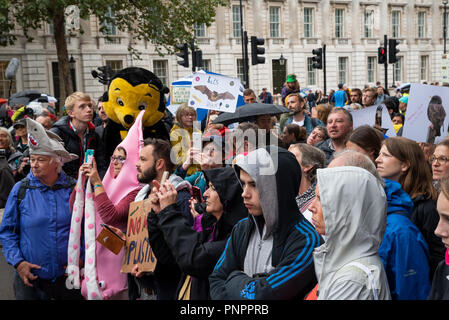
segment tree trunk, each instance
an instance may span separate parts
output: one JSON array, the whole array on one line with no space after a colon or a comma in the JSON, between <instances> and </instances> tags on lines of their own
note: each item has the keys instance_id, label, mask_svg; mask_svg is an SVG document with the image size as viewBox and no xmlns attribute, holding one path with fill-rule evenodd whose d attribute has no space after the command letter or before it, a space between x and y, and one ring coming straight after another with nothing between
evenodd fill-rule
<instances>
[{"instance_id":1,"label":"tree trunk","mask_svg":"<svg viewBox=\"0 0 449 320\"><path fill-rule=\"evenodd\" d=\"M56 46L58 61L58 71L60 92L60 96L58 97L60 109L59 110L59 115L62 115L62 107L64 104L65 98L72 93L73 93L72 78L70 70L69 60L65 33L64 14L64 8L54 8L53 22L54 26L54 35Z\"/></svg>"}]
</instances>

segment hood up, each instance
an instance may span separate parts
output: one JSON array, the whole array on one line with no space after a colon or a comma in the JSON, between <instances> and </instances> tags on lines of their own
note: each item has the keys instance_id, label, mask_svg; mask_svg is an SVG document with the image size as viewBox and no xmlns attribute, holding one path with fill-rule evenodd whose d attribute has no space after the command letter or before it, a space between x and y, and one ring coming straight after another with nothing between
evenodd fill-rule
<instances>
[{"instance_id":1,"label":"hood up","mask_svg":"<svg viewBox=\"0 0 449 320\"><path fill-rule=\"evenodd\" d=\"M295 198L299 189L301 178L301 169L294 155L290 152L282 148L271 145L266 147L257 149L242 157L237 157L234 167L238 178L240 175L240 170L247 172L255 182L257 188L266 226L266 238L273 233L277 233L282 238L288 233L282 232L295 225L302 217L299 213ZM284 243L281 238L279 243Z\"/></svg>"},{"instance_id":2,"label":"hood up","mask_svg":"<svg viewBox=\"0 0 449 320\"><path fill-rule=\"evenodd\" d=\"M385 193L380 181L365 169L348 166L317 170L317 181L324 218L326 234L326 241L322 246L315 250L316 254L325 253L324 259L321 266L328 272L339 269L349 262L359 258L377 254L378 249L382 241L386 225L386 209L387 203Z\"/></svg>"},{"instance_id":3,"label":"hood up","mask_svg":"<svg viewBox=\"0 0 449 320\"><path fill-rule=\"evenodd\" d=\"M384 179L385 183L385 192L387 197L388 205L388 214L395 212L401 212L406 213L409 218L411 218L414 206L413 202L409 195L403 190L399 182L387 179Z\"/></svg>"}]
</instances>

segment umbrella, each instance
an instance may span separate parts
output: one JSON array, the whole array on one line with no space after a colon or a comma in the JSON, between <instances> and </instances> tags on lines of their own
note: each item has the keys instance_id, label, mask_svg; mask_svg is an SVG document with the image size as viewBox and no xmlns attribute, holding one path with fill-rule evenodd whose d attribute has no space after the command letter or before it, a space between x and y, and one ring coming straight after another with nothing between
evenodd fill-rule
<instances>
[{"instance_id":1,"label":"umbrella","mask_svg":"<svg viewBox=\"0 0 449 320\"><path fill-rule=\"evenodd\" d=\"M263 115L275 115L290 112L290 110L280 105L269 104L261 103L253 103L244 105L236 109L235 113L227 113L225 112L219 115L212 123L220 123L226 125L237 122L241 122L253 120L256 116Z\"/></svg>"},{"instance_id":2,"label":"umbrella","mask_svg":"<svg viewBox=\"0 0 449 320\"><path fill-rule=\"evenodd\" d=\"M12 95L11 96L8 100L8 103L11 107L15 105L27 105L29 102L38 98L41 96L41 93L35 90L25 90Z\"/></svg>"}]
</instances>

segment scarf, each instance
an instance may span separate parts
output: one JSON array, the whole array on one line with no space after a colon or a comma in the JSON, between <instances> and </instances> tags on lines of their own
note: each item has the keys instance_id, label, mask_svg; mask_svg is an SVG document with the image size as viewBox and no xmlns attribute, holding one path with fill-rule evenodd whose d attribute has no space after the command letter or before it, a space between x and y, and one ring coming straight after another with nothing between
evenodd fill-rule
<instances>
[{"instance_id":1,"label":"scarf","mask_svg":"<svg viewBox=\"0 0 449 320\"><path fill-rule=\"evenodd\" d=\"M307 209L311 202L315 197L315 191L316 183L318 182L315 181L303 194L299 195L296 197L296 201L301 213L302 213Z\"/></svg>"}]
</instances>

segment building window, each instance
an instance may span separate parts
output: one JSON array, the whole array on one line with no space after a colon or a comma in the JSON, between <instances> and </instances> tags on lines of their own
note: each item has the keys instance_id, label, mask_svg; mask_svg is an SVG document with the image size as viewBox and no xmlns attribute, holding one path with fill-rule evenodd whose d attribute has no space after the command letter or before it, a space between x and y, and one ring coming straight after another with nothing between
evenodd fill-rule
<instances>
[{"instance_id":1,"label":"building window","mask_svg":"<svg viewBox=\"0 0 449 320\"><path fill-rule=\"evenodd\" d=\"M427 56L421 56L420 59L420 80L428 80L428 73L429 57Z\"/></svg>"},{"instance_id":2,"label":"building window","mask_svg":"<svg viewBox=\"0 0 449 320\"><path fill-rule=\"evenodd\" d=\"M243 86L245 84L244 77L244 66L243 59L237 59L237 77L241 79L240 80Z\"/></svg>"},{"instance_id":3,"label":"building window","mask_svg":"<svg viewBox=\"0 0 449 320\"><path fill-rule=\"evenodd\" d=\"M110 6L105 16L112 19L112 22L103 22L102 27L103 25L103 34L106 36L116 36L117 34L117 30L115 24L114 25L115 14L112 10ZM120 38L111 38L109 39L105 38L105 43L108 44L119 44L120 42Z\"/></svg>"},{"instance_id":4,"label":"building window","mask_svg":"<svg viewBox=\"0 0 449 320\"><path fill-rule=\"evenodd\" d=\"M212 71L211 68L211 59L203 59L203 70Z\"/></svg>"},{"instance_id":5,"label":"building window","mask_svg":"<svg viewBox=\"0 0 449 320\"><path fill-rule=\"evenodd\" d=\"M11 84L10 80L6 79L5 74L6 69L9 63L9 61L0 61L0 97L4 97L7 98L9 97L9 93L13 94L17 92L16 85L16 79L13 79ZM11 92L9 92L10 84L11 86Z\"/></svg>"},{"instance_id":6,"label":"building window","mask_svg":"<svg viewBox=\"0 0 449 320\"><path fill-rule=\"evenodd\" d=\"M402 82L402 64L403 60L402 57L398 57L398 61L395 63L394 64L394 81Z\"/></svg>"},{"instance_id":7,"label":"building window","mask_svg":"<svg viewBox=\"0 0 449 320\"><path fill-rule=\"evenodd\" d=\"M280 7L270 7L269 9L270 29L270 37L275 38L279 38L280 36Z\"/></svg>"},{"instance_id":8,"label":"building window","mask_svg":"<svg viewBox=\"0 0 449 320\"><path fill-rule=\"evenodd\" d=\"M338 79L339 83L347 83L347 76L348 58L346 57L339 57L338 60Z\"/></svg>"},{"instance_id":9,"label":"building window","mask_svg":"<svg viewBox=\"0 0 449 320\"><path fill-rule=\"evenodd\" d=\"M242 37L241 36L241 27L240 10L240 6L235 5L233 6L232 7L232 11L233 31L233 37L238 38ZM242 12L244 15L244 11L242 7Z\"/></svg>"},{"instance_id":10,"label":"building window","mask_svg":"<svg viewBox=\"0 0 449 320\"><path fill-rule=\"evenodd\" d=\"M396 11L392 11L392 36L393 38L397 38L400 37L400 11L394 10Z\"/></svg>"},{"instance_id":11,"label":"building window","mask_svg":"<svg viewBox=\"0 0 449 320\"><path fill-rule=\"evenodd\" d=\"M368 38L372 38L373 37L374 11L372 10L367 10L366 12L365 10L364 23L364 37Z\"/></svg>"},{"instance_id":12,"label":"building window","mask_svg":"<svg viewBox=\"0 0 449 320\"><path fill-rule=\"evenodd\" d=\"M311 8L304 8L304 37L308 38L313 37L313 9Z\"/></svg>"},{"instance_id":13,"label":"building window","mask_svg":"<svg viewBox=\"0 0 449 320\"><path fill-rule=\"evenodd\" d=\"M159 78L164 85L168 85L168 64L167 60L154 60L153 63L153 71L155 75Z\"/></svg>"},{"instance_id":14,"label":"building window","mask_svg":"<svg viewBox=\"0 0 449 320\"><path fill-rule=\"evenodd\" d=\"M317 69L313 68L314 61L311 59L314 59L310 57L308 58L307 59L307 84L311 86L317 85L316 84L316 70Z\"/></svg>"},{"instance_id":15,"label":"building window","mask_svg":"<svg viewBox=\"0 0 449 320\"><path fill-rule=\"evenodd\" d=\"M344 37L344 9L336 9L335 12L335 36L336 38L340 38Z\"/></svg>"},{"instance_id":16,"label":"building window","mask_svg":"<svg viewBox=\"0 0 449 320\"><path fill-rule=\"evenodd\" d=\"M106 60L105 63L106 66L108 67L115 73L122 69L123 69L123 61L121 60Z\"/></svg>"},{"instance_id":17,"label":"building window","mask_svg":"<svg viewBox=\"0 0 449 320\"><path fill-rule=\"evenodd\" d=\"M367 74L368 83L369 82L374 83L375 81L376 75L376 71L377 57L368 57Z\"/></svg>"},{"instance_id":18,"label":"building window","mask_svg":"<svg viewBox=\"0 0 449 320\"><path fill-rule=\"evenodd\" d=\"M196 24L195 22L194 29L194 33L195 37L201 38L202 37L206 37L206 24L204 23L200 24Z\"/></svg>"},{"instance_id":19,"label":"building window","mask_svg":"<svg viewBox=\"0 0 449 320\"><path fill-rule=\"evenodd\" d=\"M426 13L421 11L422 12L418 12L418 38L425 38L426 36L426 20Z\"/></svg>"}]
</instances>

